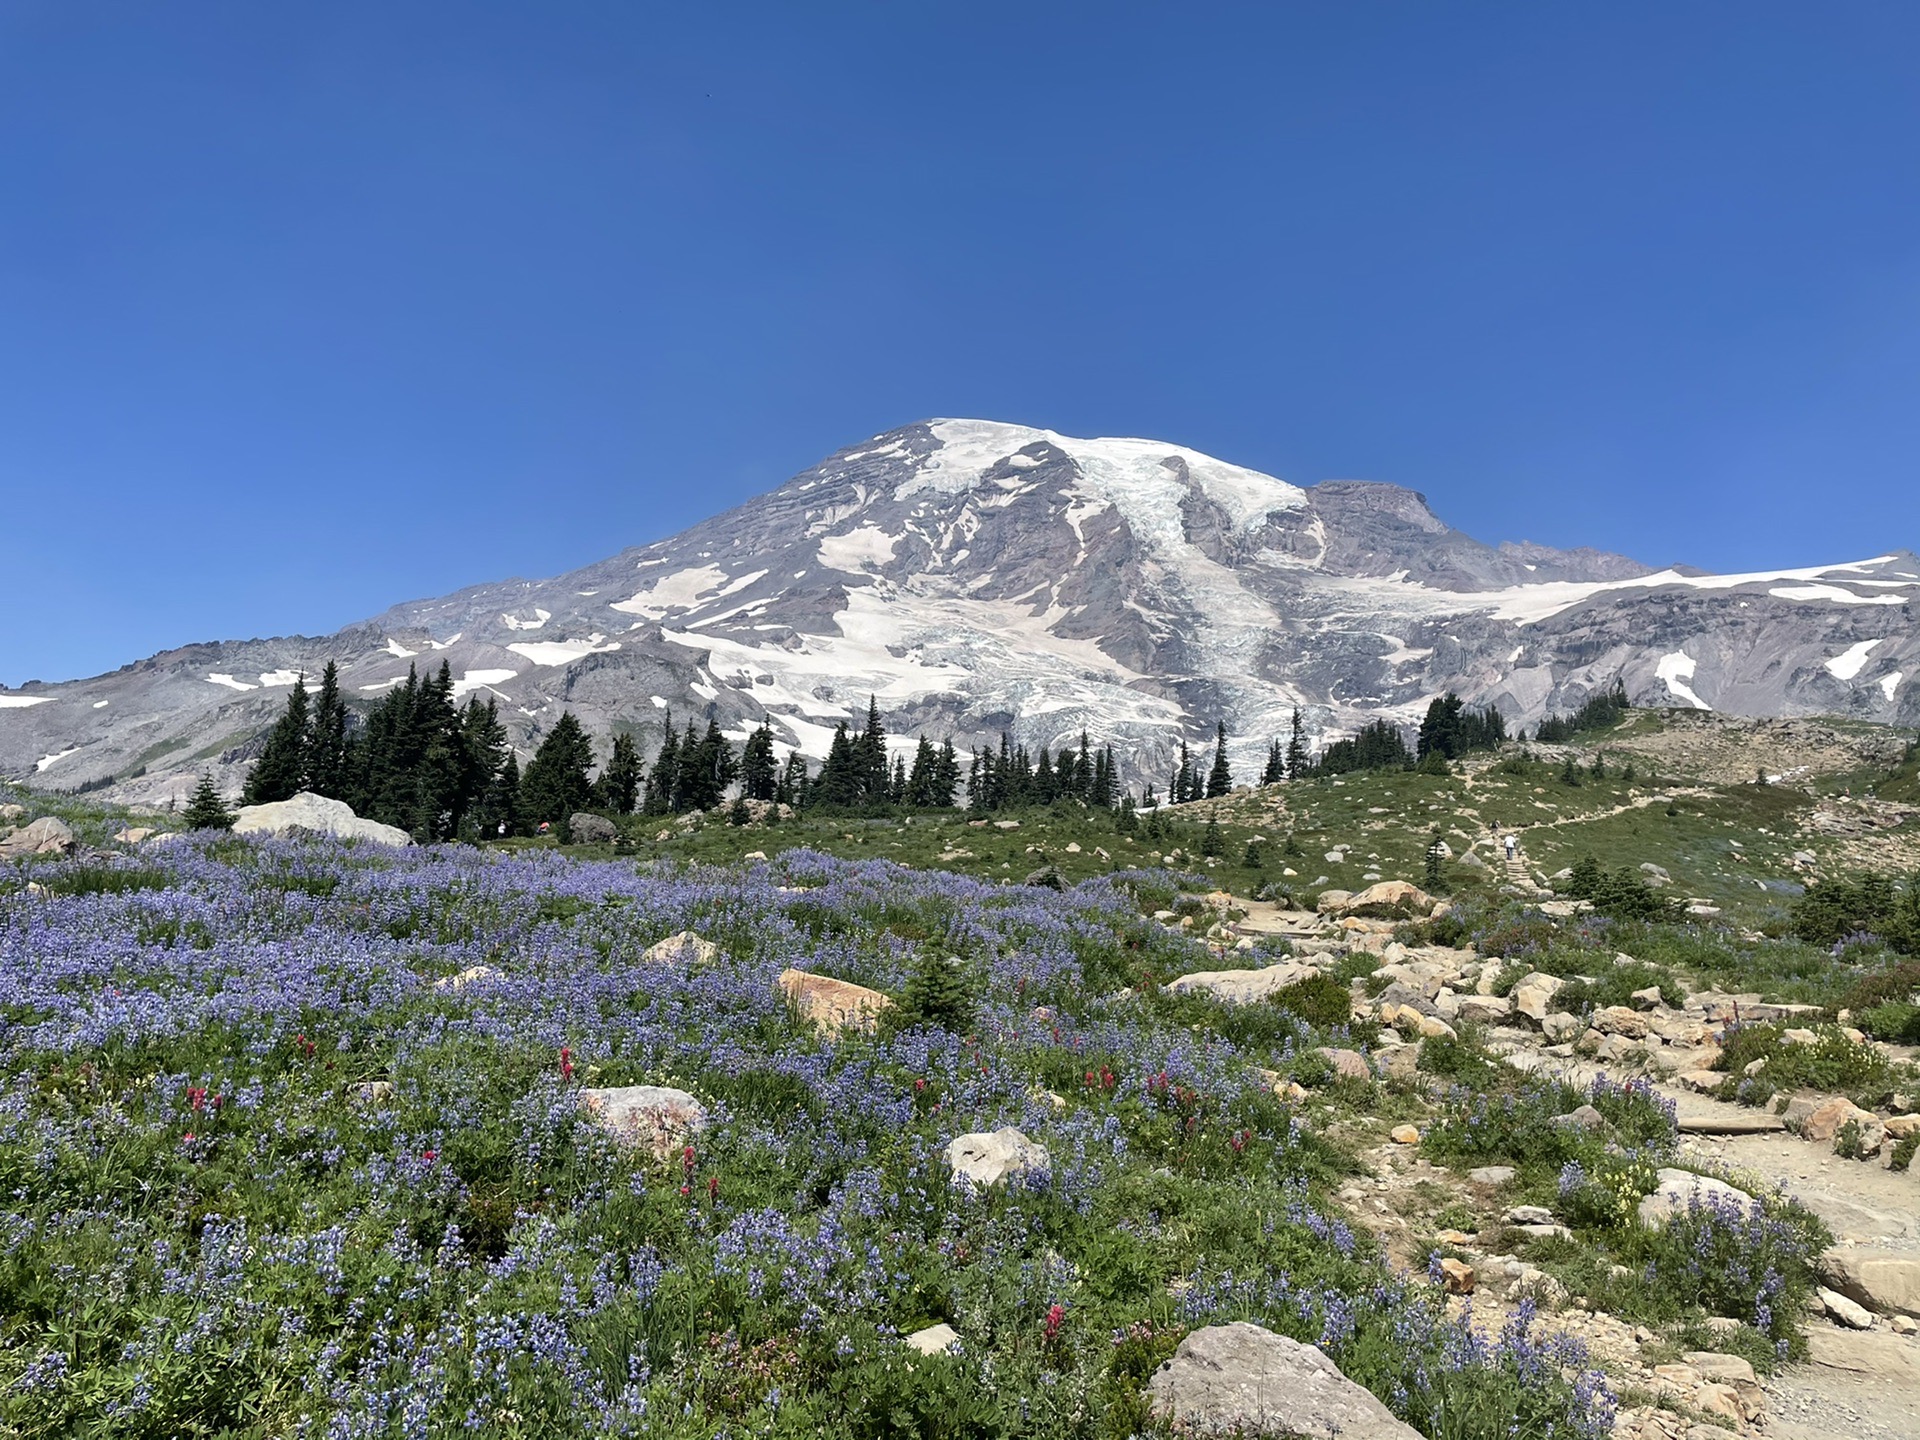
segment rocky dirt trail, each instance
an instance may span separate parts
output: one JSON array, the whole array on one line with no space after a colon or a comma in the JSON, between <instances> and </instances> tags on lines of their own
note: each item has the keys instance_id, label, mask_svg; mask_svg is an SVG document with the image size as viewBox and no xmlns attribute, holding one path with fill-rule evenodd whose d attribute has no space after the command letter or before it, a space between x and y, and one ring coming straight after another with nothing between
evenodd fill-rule
<instances>
[{"instance_id":1,"label":"rocky dirt trail","mask_svg":"<svg viewBox=\"0 0 1920 1440\"><path fill-rule=\"evenodd\" d=\"M1655 1089L1676 1106L1682 1160L1750 1182L1755 1192L1776 1187L1817 1214L1833 1232L1836 1244L1828 1257L1842 1273L1864 1261L1876 1266L1877 1298L1884 1309L1905 1301L1920 1309L1920 1177L1888 1169L1884 1162L1847 1160L1786 1130L1777 1117L1654 1081ZM1867 1332L1845 1327L1821 1316L1809 1322L1810 1360L1764 1382L1771 1411L1765 1433L1783 1440L1911 1440L1920 1435L1920 1340L1893 1333L1888 1316L1878 1315ZM1508 1062L1534 1073L1557 1073L1583 1085L1607 1067L1524 1048L1510 1053Z\"/></svg>"}]
</instances>

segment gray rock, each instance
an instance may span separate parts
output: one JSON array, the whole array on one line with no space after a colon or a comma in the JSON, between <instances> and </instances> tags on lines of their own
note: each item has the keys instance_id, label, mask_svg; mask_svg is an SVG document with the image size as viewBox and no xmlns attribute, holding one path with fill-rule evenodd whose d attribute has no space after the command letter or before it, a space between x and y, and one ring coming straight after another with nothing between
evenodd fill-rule
<instances>
[{"instance_id":1,"label":"gray rock","mask_svg":"<svg viewBox=\"0 0 1920 1440\"><path fill-rule=\"evenodd\" d=\"M648 1085L607 1088L584 1088L576 1093L579 1106L592 1122L620 1142L645 1148L658 1160L663 1160L692 1136L703 1132L709 1123L706 1109L694 1096L680 1089Z\"/></svg>"},{"instance_id":2,"label":"gray rock","mask_svg":"<svg viewBox=\"0 0 1920 1440\"><path fill-rule=\"evenodd\" d=\"M1837 1323L1855 1330L1867 1330L1873 1328L1874 1314L1852 1299L1825 1287L1818 1289L1818 1297L1826 1314Z\"/></svg>"},{"instance_id":3,"label":"gray rock","mask_svg":"<svg viewBox=\"0 0 1920 1440\"><path fill-rule=\"evenodd\" d=\"M54 816L44 816L29 823L0 842L0 858L14 858L36 855L66 855L74 849L75 836L65 822Z\"/></svg>"},{"instance_id":4,"label":"gray rock","mask_svg":"<svg viewBox=\"0 0 1920 1440\"><path fill-rule=\"evenodd\" d=\"M1551 1211L1545 1207L1536 1205L1518 1205L1510 1208L1506 1213L1506 1222L1515 1225L1537 1225L1554 1223L1554 1217Z\"/></svg>"},{"instance_id":5,"label":"gray rock","mask_svg":"<svg viewBox=\"0 0 1920 1440\"><path fill-rule=\"evenodd\" d=\"M1511 1182L1517 1173L1514 1167L1498 1165L1475 1168L1469 1172L1469 1178L1473 1183L1493 1187L1501 1186Z\"/></svg>"},{"instance_id":6,"label":"gray rock","mask_svg":"<svg viewBox=\"0 0 1920 1440\"><path fill-rule=\"evenodd\" d=\"M1420 1440L1419 1433L1394 1416L1374 1395L1347 1379L1324 1353L1246 1321L1193 1330L1149 1381L1146 1393L1153 1414L1190 1433L1203 1435L1284 1434L1318 1437L1337 1434L1343 1440Z\"/></svg>"},{"instance_id":7,"label":"gray rock","mask_svg":"<svg viewBox=\"0 0 1920 1440\"><path fill-rule=\"evenodd\" d=\"M233 830L236 835L257 835L286 838L302 835L322 835L344 840L369 842L392 846L411 846L412 837L402 829L359 817L345 802L302 791L288 800L238 809Z\"/></svg>"},{"instance_id":8,"label":"gray rock","mask_svg":"<svg viewBox=\"0 0 1920 1440\"><path fill-rule=\"evenodd\" d=\"M568 826L572 842L580 844L614 844L618 839L618 831L612 822L601 816L581 811L570 816Z\"/></svg>"},{"instance_id":9,"label":"gray rock","mask_svg":"<svg viewBox=\"0 0 1920 1440\"><path fill-rule=\"evenodd\" d=\"M1550 1123L1557 1127L1585 1132L1608 1129L1608 1123L1603 1114L1590 1104L1584 1104L1571 1111L1553 1117Z\"/></svg>"},{"instance_id":10,"label":"gray rock","mask_svg":"<svg viewBox=\"0 0 1920 1440\"><path fill-rule=\"evenodd\" d=\"M695 965L709 962L720 954L720 947L714 942L691 931L683 930L654 943L645 950L642 958L650 962Z\"/></svg>"},{"instance_id":11,"label":"gray rock","mask_svg":"<svg viewBox=\"0 0 1920 1440\"><path fill-rule=\"evenodd\" d=\"M973 1185L990 1186L1006 1181L1050 1173L1050 1157L1044 1148L1013 1127L1004 1127L994 1132L975 1132L958 1136L947 1145L945 1155L954 1175Z\"/></svg>"}]
</instances>

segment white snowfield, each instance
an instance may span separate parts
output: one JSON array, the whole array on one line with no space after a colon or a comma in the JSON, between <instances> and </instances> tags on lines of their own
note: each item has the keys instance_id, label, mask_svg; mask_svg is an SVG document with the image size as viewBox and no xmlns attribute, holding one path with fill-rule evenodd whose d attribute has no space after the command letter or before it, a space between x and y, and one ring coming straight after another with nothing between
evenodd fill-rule
<instances>
[{"instance_id":1,"label":"white snowfield","mask_svg":"<svg viewBox=\"0 0 1920 1440\"><path fill-rule=\"evenodd\" d=\"M1855 643L1841 654L1825 662L1824 667L1838 679L1850 681L1859 675L1874 650L1884 642L1885 637Z\"/></svg>"},{"instance_id":2,"label":"white snowfield","mask_svg":"<svg viewBox=\"0 0 1920 1440\"><path fill-rule=\"evenodd\" d=\"M53 697L20 695L0 695L0 709L23 709L47 703Z\"/></svg>"},{"instance_id":3,"label":"white snowfield","mask_svg":"<svg viewBox=\"0 0 1920 1440\"><path fill-rule=\"evenodd\" d=\"M1689 684L1696 672L1696 661L1682 652L1673 652L1662 656L1656 667L1656 675L1675 697L1686 702L1697 709L1708 710L1712 708L1691 689Z\"/></svg>"}]
</instances>

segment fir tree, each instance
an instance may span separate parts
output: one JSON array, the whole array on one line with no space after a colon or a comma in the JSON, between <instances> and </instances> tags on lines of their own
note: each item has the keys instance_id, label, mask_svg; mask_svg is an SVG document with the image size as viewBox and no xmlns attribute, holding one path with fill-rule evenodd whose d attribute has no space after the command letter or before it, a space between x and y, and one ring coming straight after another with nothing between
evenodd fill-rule
<instances>
[{"instance_id":1,"label":"fir tree","mask_svg":"<svg viewBox=\"0 0 1920 1440\"><path fill-rule=\"evenodd\" d=\"M590 804L592 786L588 777L594 760L591 741L570 711L565 711L539 746L519 782L521 809L532 826L547 821L559 829L563 840L570 837L570 817Z\"/></svg>"},{"instance_id":2,"label":"fir tree","mask_svg":"<svg viewBox=\"0 0 1920 1440\"><path fill-rule=\"evenodd\" d=\"M1443 841L1440 829L1435 827L1430 831L1429 842L1424 853L1423 887L1430 894L1444 894Z\"/></svg>"},{"instance_id":3,"label":"fir tree","mask_svg":"<svg viewBox=\"0 0 1920 1440\"><path fill-rule=\"evenodd\" d=\"M860 779L853 740L844 721L837 725L821 770L809 787L810 804L827 809L850 809L857 806L861 798Z\"/></svg>"},{"instance_id":4,"label":"fir tree","mask_svg":"<svg viewBox=\"0 0 1920 1440\"><path fill-rule=\"evenodd\" d=\"M1201 848L1202 855L1209 858L1216 858L1224 854L1224 840L1217 816L1210 814L1202 833Z\"/></svg>"},{"instance_id":5,"label":"fir tree","mask_svg":"<svg viewBox=\"0 0 1920 1440\"><path fill-rule=\"evenodd\" d=\"M853 771L856 789L855 804L884 804L890 788L890 770L885 730L874 696L870 696L865 728L853 740Z\"/></svg>"},{"instance_id":6,"label":"fir tree","mask_svg":"<svg viewBox=\"0 0 1920 1440\"><path fill-rule=\"evenodd\" d=\"M254 805L283 801L302 791L306 783L309 752L309 699L303 676L296 679L285 709L270 732L264 750L247 775L243 790L243 803Z\"/></svg>"},{"instance_id":7,"label":"fir tree","mask_svg":"<svg viewBox=\"0 0 1920 1440\"><path fill-rule=\"evenodd\" d=\"M786 804L795 809L804 807L809 801L810 784L805 760L797 750L790 754L783 770L776 794L776 802Z\"/></svg>"},{"instance_id":8,"label":"fir tree","mask_svg":"<svg viewBox=\"0 0 1920 1440\"><path fill-rule=\"evenodd\" d=\"M1286 761L1279 740L1275 737L1270 743L1270 747L1261 779L1262 787L1282 782L1286 777Z\"/></svg>"},{"instance_id":9,"label":"fir tree","mask_svg":"<svg viewBox=\"0 0 1920 1440\"><path fill-rule=\"evenodd\" d=\"M748 736L741 758L742 796L754 800L773 801L778 784L777 761L774 750L774 739L769 720L763 723Z\"/></svg>"},{"instance_id":10,"label":"fir tree","mask_svg":"<svg viewBox=\"0 0 1920 1440\"><path fill-rule=\"evenodd\" d=\"M1206 782L1205 793L1206 798L1216 798L1229 794L1232 788L1231 775L1226 752L1226 731L1223 721L1218 724L1215 756Z\"/></svg>"},{"instance_id":11,"label":"fir tree","mask_svg":"<svg viewBox=\"0 0 1920 1440\"><path fill-rule=\"evenodd\" d=\"M646 781L644 795L644 812L653 815L667 814L673 809L677 784L678 754L678 742L669 711L666 715L663 741Z\"/></svg>"},{"instance_id":12,"label":"fir tree","mask_svg":"<svg viewBox=\"0 0 1920 1440\"><path fill-rule=\"evenodd\" d=\"M336 664L330 660L325 665L308 732L308 746L305 766L307 787L315 793L331 798L346 799L348 782L347 761L347 710L339 688Z\"/></svg>"},{"instance_id":13,"label":"fir tree","mask_svg":"<svg viewBox=\"0 0 1920 1440\"><path fill-rule=\"evenodd\" d=\"M599 797L604 807L616 813L631 814L639 802L643 768L635 742L629 733L621 732L615 736L607 764L598 784Z\"/></svg>"},{"instance_id":14,"label":"fir tree","mask_svg":"<svg viewBox=\"0 0 1920 1440\"><path fill-rule=\"evenodd\" d=\"M236 819L226 806L208 774L203 772L183 815L183 822L189 830L219 829L230 830Z\"/></svg>"},{"instance_id":15,"label":"fir tree","mask_svg":"<svg viewBox=\"0 0 1920 1440\"><path fill-rule=\"evenodd\" d=\"M934 1026L956 1033L964 1033L972 1024L973 1002L960 961L928 949L919 958L899 1001L899 1023L903 1028L920 1025Z\"/></svg>"},{"instance_id":16,"label":"fir tree","mask_svg":"<svg viewBox=\"0 0 1920 1440\"><path fill-rule=\"evenodd\" d=\"M1297 780L1309 769L1310 757L1304 730L1301 710L1297 706L1292 710L1291 730L1286 752L1286 779Z\"/></svg>"},{"instance_id":17,"label":"fir tree","mask_svg":"<svg viewBox=\"0 0 1920 1440\"><path fill-rule=\"evenodd\" d=\"M493 778L482 798L476 822L483 837L493 838L524 833L519 801L520 773L517 757L509 750L498 772Z\"/></svg>"},{"instance_id":18,"label":"fir tree","mask_svg":"<svg viewBox=\"0 0 1920 1440\"><path fill-rule=\"evenodd\" d=\"M1179 762L1175 774L1171 798L1174 804L1187 803L1200 798L1200 786L1192 765L1191 756L1184 736L1181 742Z\"/></svg>"}]
</instances>

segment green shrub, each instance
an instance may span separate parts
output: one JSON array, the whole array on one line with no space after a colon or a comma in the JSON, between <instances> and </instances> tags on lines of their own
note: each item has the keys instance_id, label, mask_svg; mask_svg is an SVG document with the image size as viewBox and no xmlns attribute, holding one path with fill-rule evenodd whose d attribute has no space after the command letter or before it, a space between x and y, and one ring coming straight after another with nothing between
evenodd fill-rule
<instances>
[{"instance_id":1,"label":"green shrub","mask_svg":"<svg viewBox=\"0 0 1920 1440\"><path fill-rule=\"evenodd\" d=\"M1891 1094L1900 1074L1876 1047L1851 1040L1835 1025L1818 1026L1812 1044L1785 1041L1786 1026L1778 1024L1740 1026L1726 1034L1717 1067L1729 1072L1719 1091L1721 1098L1762 1106L1782 1091L1805 1089L1846 1095L1867 1108L1882 1104ZM1753 1075L1745 1073L1756 1060L1766 1062Z\"/></svg>"},{"instance_id":2,"label":"green shrub","mask_svg":"<svg viewBox=\"0 0 1920 1440\"><path fill-rule=\"evenodd\" d=\"M1281 988L1270 997L1271 1004L1300 1017L1309 1024L1321 1029L1332 1029L1347 1025L1353 1020L1353 1003L1348 987L1329 975L1316 975Z\"/></svg>"},{"instance_id":3,"label":"green shrub","mask_svg":"<svg viewBox=\"0 0 1920 1440\"><path fill-rule=\"evenodd\" d=\"M1902 1002L1887 1002L1857 1013L1854 1018L1858 1028L1873 1038L1887 1043L1920 1045L1920 1006Z\"/></svg>"}]
</instances>

